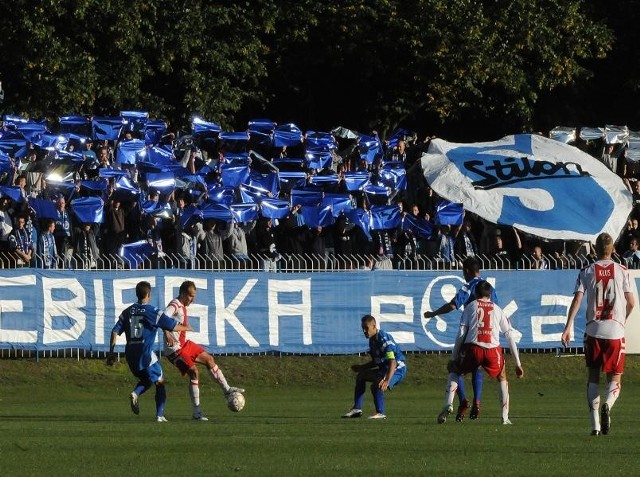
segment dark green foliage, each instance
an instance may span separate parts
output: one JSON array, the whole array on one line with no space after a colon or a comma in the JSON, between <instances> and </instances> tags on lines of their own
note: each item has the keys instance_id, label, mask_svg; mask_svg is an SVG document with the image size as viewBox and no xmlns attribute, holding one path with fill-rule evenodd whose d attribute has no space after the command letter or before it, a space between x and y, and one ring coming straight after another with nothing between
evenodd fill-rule
<instances>
[{"instance_id":1,"label":"dark green foliage","mask_svg":"<svg viewBox=\"0 0 640 477\"><path fill-rule=\"evenodd\" d=\"M4 4L0 26L0 78L7 93L2 112L52 118L67 113L117 114L122 109L144 109L154 117L169 119L173 129L185 128L195 113L228 129L243 128L247 119L267 116L279 122L295 121L304 129L327 129L341 124L365 132L373 128L384 134L401 124L423 132L454 131L457 124L476 125L487 122L492 133L515 132L536 127L536 119L546 123L553 115L540 110L540 99L556 91L579 91L608 54L622 80L625 90L637 95L638 70L623 52L633 52L638 30L623 20L638 1L616 2L615 8L581 0L543 1L422 0L328 1L259 0L248 2L194 1L16 0Z\"/></svg>"}]
</instances>

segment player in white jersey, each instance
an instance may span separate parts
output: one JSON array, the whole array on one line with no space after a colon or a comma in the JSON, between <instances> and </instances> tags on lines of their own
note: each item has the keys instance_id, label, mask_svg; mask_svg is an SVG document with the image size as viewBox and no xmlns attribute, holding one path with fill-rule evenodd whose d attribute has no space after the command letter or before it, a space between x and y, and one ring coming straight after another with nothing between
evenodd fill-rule
<instances>
[{"instance_id":1,"label":"player in white jersey","mask_svg":"<svg viewBox=\"0 0 640 477\"><path fill-rule=\"evenodd\" d=\"M189 390L193 408L193 419L201 421L207 421L200 408L199 387L199 374L196 363L204 364L213 380L219 384L225 395L235 392L243 393L245 389L229 386L222 371L216 363L214 357L198 344L186 339L186 333L164 331L165 341L164 351L169 361L177 367L183 375L188 375L190 379ZM186 280L182 283L179 290L179 296L171 301L165 309L165 314L173 318L182 324L187 325L188 321L187 307L192 303L196 295L196 287L193 281Z\"/></svg>"},{"instance_id":2,"label":"player in white jersey","mask_svg":"<svg viewBox=\"0 0 640 477\"><path fill-rule=\"evenodd\" d=\"M569 308L566 324L561 340L565 347L569 346L573 332L574 319L580 307L584 294L587 294L586 326L584 340L585 357L588 370L587 400L589 405L592 424L592 435L608 434L610 429L610 411L619 396L621 388L621 377L624 368L625 354L625 342L624 333L626 320L634 307L635 301L631 288L629 273L625 267L611 260L614 247L612 237L605 232L597 237L595 247L598 261L582 269L578 276L572 302ZM605 393L605 402L600 407L600 395L599 384L601 371L605 373L607 381Z\"/></svg>"},{"instance_id":3,"label":"player in white jersey","mask_svg":"<svg viewBox=\"0 0 640 477\"><path fill-rule=\"evenodd\" d=\"M516 363L516 376L521 379L524 374L515 340L514 333L508 318L502 309L490 300L492 288L488 282L482 281L475 286L476 300L468 304L465 308L461 318L459 331L448 368L449 373L445 397L445 404L437 419L440 424L445 423L453 408L453 401L458 385L460 375L468 374L481 367L493 378L497 378L499 385L499 396L502 408L502 424L511 424L509 417L509 394L503 355L500 343L500 333L504 334L508 341L510 349Z\"/></svg>"}]
</instances>

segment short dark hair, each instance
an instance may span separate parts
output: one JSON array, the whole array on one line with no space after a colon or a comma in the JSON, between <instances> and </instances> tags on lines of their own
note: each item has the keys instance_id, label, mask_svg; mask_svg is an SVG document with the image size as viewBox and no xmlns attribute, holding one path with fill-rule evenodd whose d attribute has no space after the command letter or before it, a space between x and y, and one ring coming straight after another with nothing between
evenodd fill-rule
<instances>
[{"instance_id":1,"label":"short dark hair","mask_svg":"<svg viewBox=\"0 0 640 477\"><path fill-rule=\"evenodd\" d=\"M196 289L195 283L193 281L189 280L184 280L186 281L183 281L179 289L179 295L186 295L189 291L191 288Z\"/></svg>"},{"instance_id":2,"label":"short dark hair","mask_svg":"<svg viewBox=\"0 0 640 477\"><path fill-rule=\"evenodd\" d=\"M372 315L366 314L368 315L364 315L361 319L361 323L362 325L371 323L371 322L375 323L376 321L376 320Z\"/></svg>"},{"instance_id":3,"label":"short dark hair","mask_svg":"<svg viewBox=\"0 0 640 477\"><path fill-rule=\"evenodd\" d=\"M136 286L136 295L139 301L145 298L149 295L150 295L151 289L151 285L149 282L145 281L140 281Z\"/></svg>"},{"instance_id":4,"label":"short dark hair","mask_svg":"<svg viewBox=\"0 0 640 477\"><path fill-rule=\"evenodd\" d=\"M462 265L463 265L463 270L465 270L471 273L472 274L478 274L480 271L480 264L479 260L475 257L474 256L470 256L466 258L465 258Z\"/></svg>"}]
</instances>

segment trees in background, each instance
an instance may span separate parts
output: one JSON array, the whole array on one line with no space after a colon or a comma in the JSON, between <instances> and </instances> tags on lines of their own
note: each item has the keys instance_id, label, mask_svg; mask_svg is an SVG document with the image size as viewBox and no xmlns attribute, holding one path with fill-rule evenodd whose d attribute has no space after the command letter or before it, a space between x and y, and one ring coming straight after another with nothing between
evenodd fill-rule
<instances>
[{"instance_id":1,"label":"trees in background","mask_svg":"<svg viewBox=\"0 0 640 477\"><path fill-rule=\"evenodd\" d=\"M624 80L632 97L627 103L638 104L638 66L621 66L628 59L620 51L632 53L638 34L617 12L638 16L637 1L626 0L607 7L594 0L551 0L543 2L520 0L368 0L258 0L243 2L190 1L16 0L5 5L0 30L0 77L6 94L2 112L42 117L73 113L114 114L123 109L143 109L184 129L194 113L228 128L243 128L249 118L268 117L279 122L294 121L304 129L326 130L339 124L362 131L375 128L383 134L401 125L423 132L437 132L450 137L511 133L546 126L553 120L562 121L560 98L573 98L576 118L596 102L580 101L579 93L597 85L605 62L620 75L629 74Z\"/></svg>"}]
</instances>

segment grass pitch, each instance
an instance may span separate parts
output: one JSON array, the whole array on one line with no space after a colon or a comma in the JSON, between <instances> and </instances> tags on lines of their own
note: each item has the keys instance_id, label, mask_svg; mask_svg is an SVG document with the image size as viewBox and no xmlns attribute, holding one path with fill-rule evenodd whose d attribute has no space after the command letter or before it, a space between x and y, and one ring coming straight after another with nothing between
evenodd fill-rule
<instances>
[{"instance_id":1,"label":"grass pitch","mask_svg":"<svg viewBox=\"0 0 640 477\"><path fill-rule=\"evenodd\" d=\"M366 357L275 357L271 356L219 357L218 361L231 384L246 387L247 408L236 414L227 410L219 388L201 375L201 402L209 422L192 422L186 381L163 359L167 380L168 399L165 424L155 423L153 389L141 397L141 415L132 415L127 398L134 382L123 362L110 369L98 360L0 360L0 475L188 475L245 476L406 475L635 475L638 467L637 447L640 419L634 405L640 390L640 357L628 356L621 397L612 410L612 428L609 436L591 437L585 394L586 371L581 357L556 358L552 355L524 355L525 380L516 381L509 357L512 426L501 426L496 382L485 378L482 412L478 421L435 423L442 405L447 355L408 355L409 372L405 381L387 396L387 420L339 419L351 406L354 378L348 366ZM366 394L365 416L374 412L371 396Z\"/></svg>"}]
</instances>

